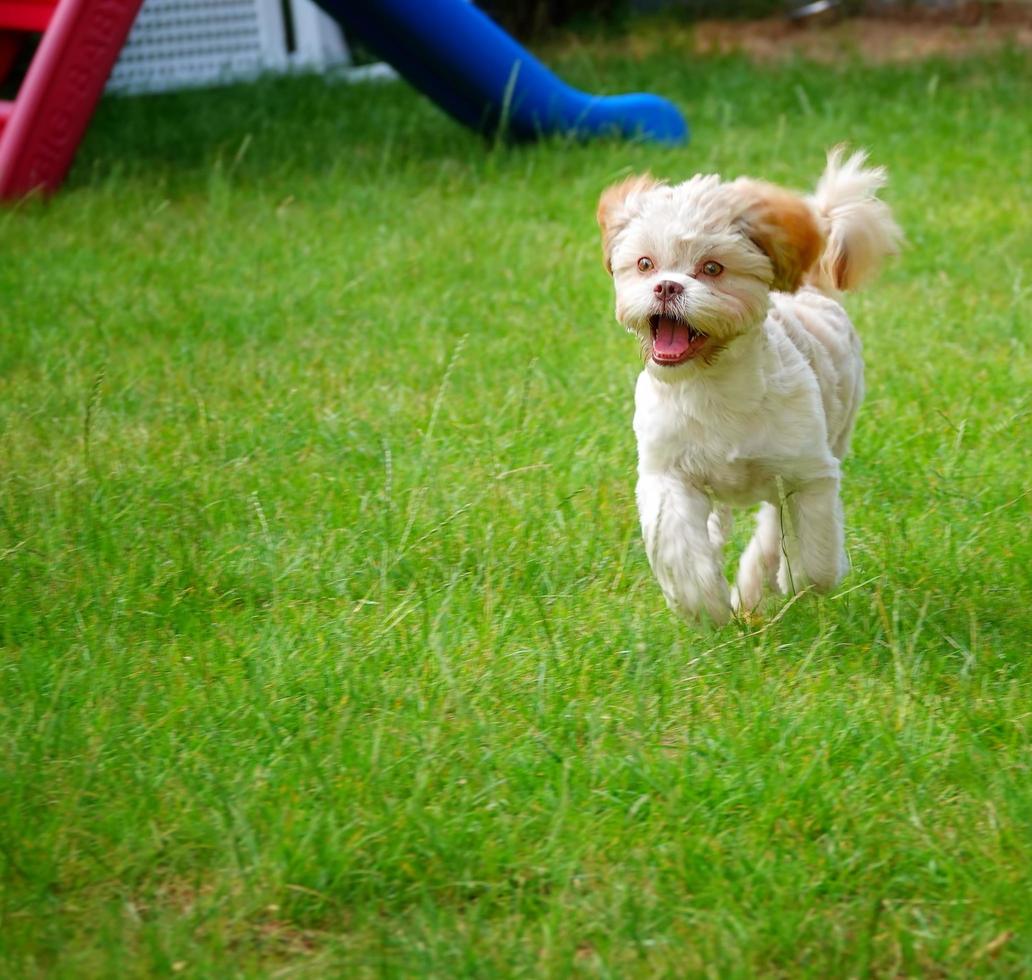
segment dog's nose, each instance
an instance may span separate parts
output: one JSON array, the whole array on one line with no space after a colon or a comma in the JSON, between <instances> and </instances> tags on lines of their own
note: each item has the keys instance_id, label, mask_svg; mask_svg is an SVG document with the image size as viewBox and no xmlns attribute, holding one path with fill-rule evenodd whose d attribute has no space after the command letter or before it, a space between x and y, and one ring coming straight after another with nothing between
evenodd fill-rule
<instances>
[{"instance_id":1,"label":"dog's nose","mask_svg":"<svg viewBox=\"0 0 1032 980\"><path fill-rule=\"evenodd\" d=\"M664 303L683 293L683 286L679 283L669 280L665 280L657 283L654 287L654 292Z\"/></svg>"}]
</instances>

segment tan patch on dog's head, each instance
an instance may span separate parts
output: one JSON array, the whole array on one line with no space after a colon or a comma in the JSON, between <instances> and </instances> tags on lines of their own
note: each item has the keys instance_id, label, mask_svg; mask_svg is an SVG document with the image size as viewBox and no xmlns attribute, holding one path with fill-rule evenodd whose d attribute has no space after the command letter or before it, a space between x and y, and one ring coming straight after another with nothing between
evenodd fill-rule
<instances>
[{"instance_id":1,"label":"tan patch on dog's head","mask_svg":"<svg viewBox=\"0 0 1032 980\"><path fill-rule=\"evenodd\" d=\"M599 199L596 216L601 232L603 257L606 270L612 275L612 253L615 240L634 215L633 204L637 196L662 184L647 173L643 175L633 175L603 191Z\"/></svg>"},{"instance_id":2,"label":"tan patch on dog's head","mask_svg":"<svg viewBox=\"0 0 1032 980\"><path fill-rule=\"evenodd\" d=\"M818 261L824 249L825 239L810 205L800 196L771 184L741 178L731 185L742 197L744 206L740 220L743 231L770 259L774 273L771 289L792 293L799 288L805 275Z\"/></svg>"}]
</instances>

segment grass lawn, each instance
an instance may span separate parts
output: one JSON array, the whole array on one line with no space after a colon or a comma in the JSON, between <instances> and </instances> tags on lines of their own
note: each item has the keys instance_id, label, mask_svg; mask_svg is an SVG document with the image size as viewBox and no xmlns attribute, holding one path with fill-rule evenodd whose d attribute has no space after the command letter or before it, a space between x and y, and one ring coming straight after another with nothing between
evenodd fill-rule
<instances>
[{"instance_id":1,"label":"grass lawn","mask_svg":"<svg viewBox=\"0 0 1032 980\"><path fill-rule=\"evenodd\" d=\"M104 102L64 193L50 203L0 211L0 867L0 974L6 977L261 976L1027 975L1032 969L1032 545L1030 541L1030 69L1024 54L875 68L690 58L675 44L641 60L589 42L553 59L568 80L601 91L652 88L682 103L693 123L694 143L678 150L610 143L493 147L460 129L405 86L349 87L301 77L212 92ZM846 139L891 169L887 195L910 239L906 255L849 305L866 344L869 389L844 479L852 573L835 596L772 604L766 622L698 634L668 614L647 565L636 524L631 400L638 348L614 323L592 215L599 190L628 171L749 173L809 189L830 145Z\"/></svg>"}]
</instances>

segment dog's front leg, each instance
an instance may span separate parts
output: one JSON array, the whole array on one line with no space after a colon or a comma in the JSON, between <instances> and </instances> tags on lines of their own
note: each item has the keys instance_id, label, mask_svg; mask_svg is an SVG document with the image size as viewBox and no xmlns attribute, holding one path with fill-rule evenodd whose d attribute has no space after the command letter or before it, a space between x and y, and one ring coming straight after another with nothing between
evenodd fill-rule
<instances>
[{"instance_id":1,"label":"dog's front leg","mask_svg":"<svg viewBox=\"0 0 1032 980\"><path fill-rule=\"evenodd\" d=\"M721 550L706 529L711 507L707 495L675 474L660 472L640 472L637 487L637 499L643 534L649 560L669 606L680 615L695 621L707 616L715 625L723 625L730 616L729 588L723 574Z\"/></svg>"},{"instance_id":2,"label":"dog's front leg","mask_svg":"<svg viewBox=\"0 0 1032 980\"><path fill-rule=\"evenodd\" d=\"M779 575L779 583L786 594L811 585L821 593L831 590L849 570L844 545L844 524L838 477L830 477L807 483L788 495L787 501L795 537L795 547L788 549L788 561L783 560Z\"/></svg>"}]
</instances>

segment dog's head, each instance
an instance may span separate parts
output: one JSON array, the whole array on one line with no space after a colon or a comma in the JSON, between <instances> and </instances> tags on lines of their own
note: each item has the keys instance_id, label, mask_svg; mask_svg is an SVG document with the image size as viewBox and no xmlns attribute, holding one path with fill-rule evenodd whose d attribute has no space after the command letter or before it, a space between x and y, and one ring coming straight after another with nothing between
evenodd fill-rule
<instances>
[{"instance_id":1,"label":"dog's head","mask_svg":"<svg viewBox=\"0 0 1032 980\"><path fill-rule=\"evenodd\" d=\"M669 381L710 365L735 339L760 326L768 310L770 290L795 291L822 254L825 238L812 207L804 198L774 186L746 179L723 183L716 175L700 175L673 187L647 175L631 177L603 191L597 211L605 263L615 282L617 320L639 337L649 372Z\"/></svg>"}]
</instances>

